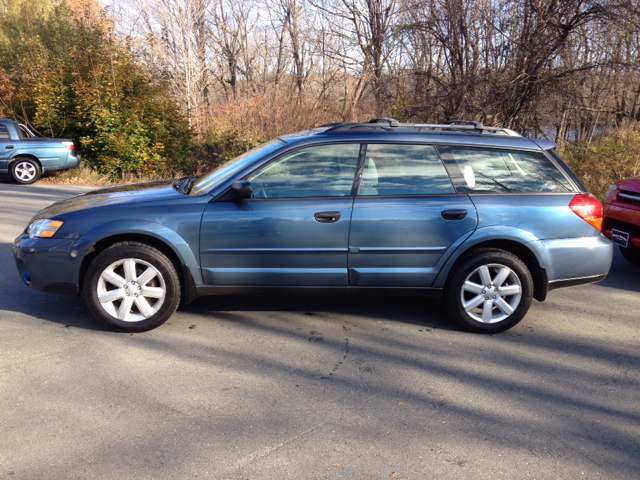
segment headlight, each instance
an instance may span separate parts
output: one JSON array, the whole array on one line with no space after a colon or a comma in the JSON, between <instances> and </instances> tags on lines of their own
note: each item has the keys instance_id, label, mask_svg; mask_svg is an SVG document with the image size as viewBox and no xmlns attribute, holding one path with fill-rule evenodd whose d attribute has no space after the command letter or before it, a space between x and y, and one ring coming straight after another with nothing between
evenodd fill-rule
<instances>
[{"instance_id":1,"label":"headlight","mask_svg":"<svg viewBox=\"0 0 640 480\"><path fill-rule=\"evenodd\" d=\"M605 199L617 188L616 184L611 184L608 189L605 196Z\"/></svg>"},{"instance_id":2,"label":"headlight","mask_svg":"<svg viewBox=\"0 0 640 480\"><path fill-rule=\"evenodd\" d=\"M32 222L27 231L27 232L30 237L36 237L49 238L53 236L64 223L64 221L59 220L42 219Z\"/></svg>"}]
</instances>

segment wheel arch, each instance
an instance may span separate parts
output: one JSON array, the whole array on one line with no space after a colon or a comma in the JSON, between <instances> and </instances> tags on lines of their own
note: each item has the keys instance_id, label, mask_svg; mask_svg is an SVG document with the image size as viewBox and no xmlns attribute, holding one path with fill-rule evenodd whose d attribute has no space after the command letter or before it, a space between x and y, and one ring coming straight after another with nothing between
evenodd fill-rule
<instances>
[{"instance_id":1,"label":"wheel arch","mask_svg":"<svg viewBox=\"0 0 640 480\"><path fill-rule=\"evenodd\" d=\"M433 285L445 288L449 285L450 280L459 265L480 249L499 249L514 254L523 261L527 267L533 279L534 292L533 297L540 302L545 301L548 290L548 278L546 270L541 264L540 260L534 249L531 248L531 243L522 241L515 238L488 238L486 239L479 239L475 242L465 242L455 254L447 262L445 274L437 278Z\"/></svg>"},{"instance_id":2,"label":"wheel arch","mask_svg":"<svg viewBox=\"0 0 640 480\"><path fill-rule=\"evenodd\" d=\"M184 258L184 252L176 251L176 247L172 243L171 239L153 234L149 232L131 231L133 232L122 232L103 236L96 241L83 257L78 274L78 284L81 289L87 269L92 260L100 253L116 243L125 242L137 242L146 244L155 248L162 252L173 264L178 274L182 291L182 298L185 303L190 303L197 295L196 281L192 270L195 257L190 258ZM178 235L173 232L176 237Z\"/></svg>"},{"instance_id":3,"label":"wheel arch","mask_svg":"<svg viewBox=\"0 0 640 480\"><path fill-rule=\"evenodd\" d=\"M38 163L39 166L42 173L42 164L38 158L32 154L24 153L18 153L10 159L7 165L7 166L10 170L12 164L15 163L13 162L22 158L27 158L31 160L33 160Z\"/></svg>"}]
</instances>

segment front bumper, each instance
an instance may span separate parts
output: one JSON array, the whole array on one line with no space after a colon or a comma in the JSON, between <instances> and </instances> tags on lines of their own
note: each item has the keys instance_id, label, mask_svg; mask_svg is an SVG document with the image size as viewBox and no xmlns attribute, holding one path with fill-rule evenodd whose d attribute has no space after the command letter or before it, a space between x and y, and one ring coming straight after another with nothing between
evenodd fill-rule
<instances>
[{"instance_id":1,"label":"front bumper","mask_svg":"<svg viewBox=\"0 0 640 480\"><path fill-rule=\"evenodd\" d=\"M76 295L80 292L79 279L82 260L93 244L82 240L74 239L32 238L25 234L21 234L13 243L13 253L17 268L24 283L34 289L47 292Z\"/></svg>"},{"instance_id":2,"label":"front bumper","mask_svg":"<svg viewBox=\"0 0 640 480\"><path fill-rule=\"evenodd\" d=\"M629 244L634 247L640 249L640 206L620 205L613 203L605 203L603 216L604 216L602 232L607 238L612 239L612 229L622 230L629 233Z\"/></svg>"}]
</instances>

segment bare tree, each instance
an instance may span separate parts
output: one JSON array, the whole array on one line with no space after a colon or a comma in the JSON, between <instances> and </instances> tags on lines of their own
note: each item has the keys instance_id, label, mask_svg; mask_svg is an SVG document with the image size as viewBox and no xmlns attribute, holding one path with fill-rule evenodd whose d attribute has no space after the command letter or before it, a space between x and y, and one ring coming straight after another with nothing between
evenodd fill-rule
<instances>
[{"instance_id":1,"label":"bare tree","mask_svg":"<svg viewBox=\"0 0 640 480\"><path fill-rule=\"evenodd\" d=\"M163 77L169 82L175 97L183 106L192 125L199 108L209 102L209 70L206 19L210 0L136 0L134 5L137 18L137 23L141 36L146 43L149 62L153 62L160 70Z\"/></svg>"}]
</instances>

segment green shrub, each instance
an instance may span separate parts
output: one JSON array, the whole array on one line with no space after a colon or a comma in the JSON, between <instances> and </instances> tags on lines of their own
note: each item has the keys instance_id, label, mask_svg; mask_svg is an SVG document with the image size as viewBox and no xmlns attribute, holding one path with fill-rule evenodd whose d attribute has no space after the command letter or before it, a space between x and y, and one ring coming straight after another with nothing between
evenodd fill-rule
<instances>
[{"instance_id":1,"label":"green shrub","mask_svg":"<svg viewBox=\"0 0 640 480\"><path fill-rule=\"evenodd\" d=\"M563 151L563 157L585 185L590 192L603 201L607 190L610 185L621 179L640 175L640 124L633 124L599 136L594 139L591 145L587 147L569 146Z\"/></svg>"}]
</instances>

